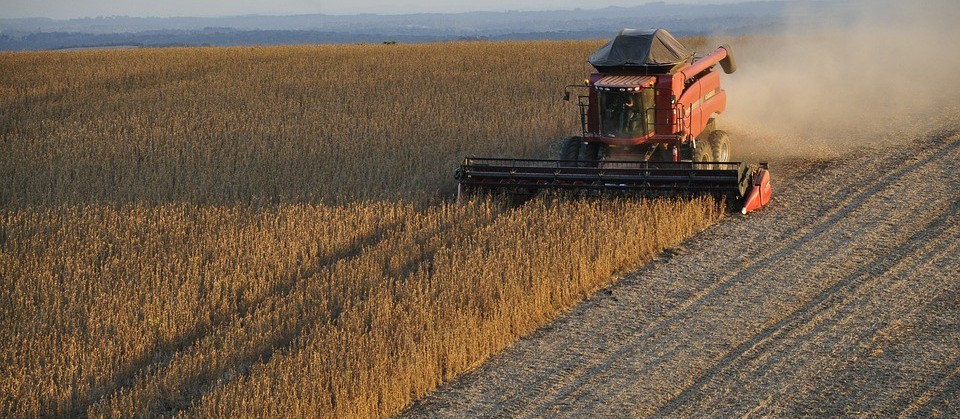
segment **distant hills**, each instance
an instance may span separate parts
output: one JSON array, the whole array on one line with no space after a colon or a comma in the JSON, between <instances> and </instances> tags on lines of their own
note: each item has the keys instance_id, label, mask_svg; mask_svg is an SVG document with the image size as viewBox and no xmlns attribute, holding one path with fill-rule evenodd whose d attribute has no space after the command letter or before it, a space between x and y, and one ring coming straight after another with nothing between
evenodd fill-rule
<instances>
[{"instance_id":1,"label":"distant hills","mask_svg":"<svg viewBox=\"0 0 960 419\"><path fill-rule=\"evenodd\" d=\"M788 22L800 25L817 23L823 20L850 17L852 8L847 1L754 1L735 4L704 5L649 3L634 7L613 7L589 10L478 12L452 14L350 15L239 16L212 18L186 17L159 18L123 17L105 17L59 20L42 18L0 19L0 50L34 50L123 46L214 46L335 43L373 43L388 42L411 43L485 39L500 40L608 38L624 27L641 28L667 27L676 35L767 33L776 31Z\"/></svg>"}]
</instances>

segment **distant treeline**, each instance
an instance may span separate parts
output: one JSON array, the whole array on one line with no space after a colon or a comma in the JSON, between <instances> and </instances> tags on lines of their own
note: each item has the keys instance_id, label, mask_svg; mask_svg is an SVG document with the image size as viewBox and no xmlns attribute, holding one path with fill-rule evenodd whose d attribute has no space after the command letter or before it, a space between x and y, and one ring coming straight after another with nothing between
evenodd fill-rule
<instances>
[{"instance_id":1,"label":"distant treeline","mask_svg":"<svg viewBox=\"0 0 960 419\"><path fill-rule=\"evenodd\" d=\"M399 35L357 34L311 31L255 30L243 31L204 32L182 31L156 31L137 33L96 34L69 32L34 33L19 37L0 35L0 50L40 50L120 46L159 47L168 46L227 46L252 45L321 44L356 43L379 43L389 41L408 43L432 42L446 40L442 37L418 35Z\"/></svg>"},{"instance_id":2,"label":"distant treeline","mask_svg":"<svg viewBox=\"0 0 960 419\"><path fill-rule=\"evenodd\" d=\"M19 36L0 34L0 50L12 51L115 47L120 46L151 47L186 46L219 46L331 44L384 43L420 43L454 41L503 40L560 40L609 38L610 30L519 32L489 35L423 34L372 34L295 30L227 30L212 31L152 31L148 32L99 34L72 32L39 32ZM739 28L734 33L747 33L762 32L768 29L761 26ZM679 36L701 35L705 32L686 30L672 31Z\"/></svg>"},{"instance_id":3,"label":"distant treeline","mask_svg":"<svg viewBox=\"0 0 960 419\"><path fill-rule=\"evenodd\" d=\"M608 39L623 27L645 29L663 27L680 36L717 34L736 35L782 31L787 22L798 28L807 28L812 25L838 25L852 17L848 1L807 1L785 0L713 5L649 3L633 7L611 7L602 9L530 12L479 12L455 14L367 15L341 16L323 15L271 16L246 16L215 18L147 18L117 17L58 20L37 18L17 19L0 19L0 50L38 50L124 46L158 47L165 46L217 46L315 44L402 43L482 40Z\"/></svg>"}]
</instances>

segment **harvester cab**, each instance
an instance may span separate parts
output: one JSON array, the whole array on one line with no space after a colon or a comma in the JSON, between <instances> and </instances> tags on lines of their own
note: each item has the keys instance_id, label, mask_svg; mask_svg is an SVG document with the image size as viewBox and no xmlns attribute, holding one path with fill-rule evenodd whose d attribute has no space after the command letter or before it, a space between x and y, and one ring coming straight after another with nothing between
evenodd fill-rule
<instances>
[{"instance_id":1,"label":"harvester cab","mask_svg":"<svg viewBox=\"0 0 960 419\"><path fill-rule=\"evenodd\" d=\"M598 133L601 137L612 138L640 138L654 132L654 121L655 111L653 83L655 79L651 76L628 84L624 87L597 85L596 90L597 104L599 114Z\"/></svg>"},{"instance_id":2,"label":"harvester cab","mask_svg":"<svg viewBox=\"0 0 960 419\"><path fill-rule=\"evenodd\" d=\"M514 194L532 194L542 190L571 190L651 196L687 196L708 194L727 199L745 214L766 205L772 193L766 163L754 166L730 161L731 140L727 133L716 128L716 119L726 108L726 93L721 87L717 64L729 75L737 69L729 46L722 46L698 59L665 30L645 31L625 29L588 59L596 70L583 84L567 86L563 99L571 100L571 89L579 89L576 102L580 112L581 134L564 140L557 160L481 158L466 158L457 173L460 195L484 191L498 191Z\"/></svg>"}]
</instances>

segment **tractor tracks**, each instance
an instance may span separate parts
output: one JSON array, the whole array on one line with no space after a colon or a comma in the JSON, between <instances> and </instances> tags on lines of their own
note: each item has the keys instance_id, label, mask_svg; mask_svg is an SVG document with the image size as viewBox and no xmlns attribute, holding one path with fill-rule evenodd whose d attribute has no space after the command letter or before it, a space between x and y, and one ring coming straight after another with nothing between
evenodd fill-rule
<instances>
[{"instance_id":1,"label":"tractor tracks","mask_svg":"<svg viewBox=\"0 0 960 419\"><path fill-rule=\"evenodd\" d=\"M875 181L871 187L858 191L852 188L842 198L840 205L830 208L822 214L811 224L809 229L797 230L777 246L767 249L763 253L755 255L736 270L727 274L719 281L714 283L688 300L684 301L679 307L666 315L666 319L655 323L645 330L638 336L630 336L639 343L664 329L672 326L687 317L706 301L723 294L733 285L759 273L767 273L766 269L790 253L796 251L816 237L829 231L850 212L863 205L866 200L876 194L883 186L915 170L928 161L921 161L902 167L896 172ZM579 378L567 383L566 390L559 393L553 401L558 401L583 385L585 381L595 376L623 358L640 349L639 347L628 346L610 356L603 362L594 366L582 374ZM821 255L836 252L843 243L838 243L820 250ZM541 416L549 413L541 408L531 412L524 411L520 413L530 413L534 416ZM826 290L824 295L836 294L837 290ZM764 334L773 332L761 332L757 339ZM957 147L960 143L954 143L953 148Z\"/></svg>"},{"instance_id":2,"label":"tractor tracks","mask_svg":"<svg viewBox=\"0 0 960 419\"><path fill-rule=\"evenodd\" d=\"M842 414L851 411L893 414L949 409L950 403L935 403L957 378L923 363L937 356L947 369L960 360L960 351L950 345L960 334L946 316L933 316L931 302L957 292L950 267L960 264L956 243L960 240L960 136L953 132L922 140L908 160L897 150L873 150L838 161L792 161L774 165L776 197L770 209L748 217L734 216L677 249L671 257L655 261L468 374L405 411L405 416L496 416L523 417L599 415L610 416L741 415ZM877 343L891 334L901 337L885 355ZM919 356L930 339L937 341L935 355ZM872 386L874 390L851 390L844 382ZM911 373L909 385L890 380ZM893 406L882 395L897 396Z\"/></svg>"},{"instance_id":3,"label":"tractor tracks","mask_svg":"<svg viewBox=\"0 0 960 419\"><path fill-rule=\"evenodd\" d=\"M654 416L670 416L676 414L677 409L696 397L698 391L724 372L731 374L744 370L749 360L759 358L761 353L771 354L757 370L766 370L782 362L787 362L786 357L795 352L782 345L784 336L795 333L806 326L816 323L812 331L794 340L794 349L806 342L814 341L833 330L836 325L855 316L856 312L849 312L846 316L817 322L818 318L827 317L841 310L844 305L862 306L856 301L849 301L852 295L864 294L858 300L869 298L873 294L866 289L884 286L893 286L897 279L906 275L909 268L915 268L915 261L924 260L938 262L946 257L954 257L959 245L960 231L958 223L951 226L953 231L947 232L948 220L955 219L960 211L960 200L953 207L925 226L925 230L915 234L905 243L891 252L909 256L901 258L890 258L885 255L879 255L798 308L784 316L732 350L677 396L657 411ZM850 342L856 344L876 335L872 329L856 329L849 331L854 338ZM799 383L793 382L784 392L796 391ZM928 242L928 233L938 235L933 244ZM928 307L920 306L912 311L918 311Z\"/></svg>"}]
</instances>

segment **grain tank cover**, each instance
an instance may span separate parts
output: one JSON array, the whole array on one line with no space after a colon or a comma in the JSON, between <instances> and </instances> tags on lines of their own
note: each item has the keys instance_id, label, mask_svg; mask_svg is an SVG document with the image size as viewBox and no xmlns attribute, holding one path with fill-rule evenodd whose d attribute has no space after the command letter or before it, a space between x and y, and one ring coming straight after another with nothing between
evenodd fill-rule
<instances>
[{"instance_id":1,"label":"grain tank cover","mask_svg":"<svg viewBox=\"0 0 960 419\"><path fill-rule=\"evenodd\" d=\"M687 62L694 55L664 29L657 29L653 31L647 31L632 29L623 29L617 36L594 53L587 61L602 73L623 72L660 73L670 72L683 63Z\"/></svg>"}]
</instances>

